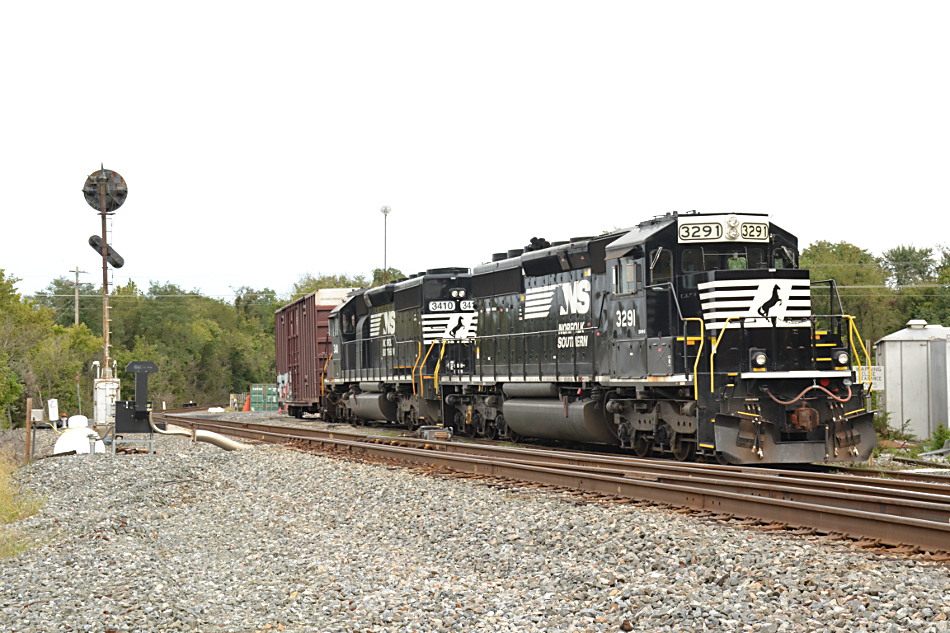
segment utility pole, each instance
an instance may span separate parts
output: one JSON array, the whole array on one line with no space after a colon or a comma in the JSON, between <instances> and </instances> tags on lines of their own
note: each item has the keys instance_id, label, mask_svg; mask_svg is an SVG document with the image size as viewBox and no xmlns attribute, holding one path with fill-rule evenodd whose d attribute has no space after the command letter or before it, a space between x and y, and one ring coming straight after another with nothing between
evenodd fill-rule
<instances>
[{"instance_id":1,"label":"utility pole","mask_svg":"<svg viewBox=\"0 0 950 633\"><path fill-rule=\"evenodd\" d=\"M79 273L88 274L88 271L80 271L77 266L75 270L69 271L75 273L74 292L74 325L78 327L79 321Z\"/></svg>"}]
</instances>

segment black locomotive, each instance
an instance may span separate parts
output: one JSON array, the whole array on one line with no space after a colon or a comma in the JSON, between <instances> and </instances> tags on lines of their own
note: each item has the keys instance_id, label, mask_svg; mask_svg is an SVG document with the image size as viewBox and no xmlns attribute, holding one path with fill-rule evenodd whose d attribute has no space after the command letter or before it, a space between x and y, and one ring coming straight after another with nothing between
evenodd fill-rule
<instances>
[{"instance_id":1,"label":"black locomotive","mask_svg":"<svg viewBox=\"0 0 950 633\"><path fill-rule=\"evenodd\" d=\"M618 445L641 456L667 454L684 461L702 455L727 463L796 463L868 459L876 441L865 386L857 382L853 366L867 356L852 320L839 306L835 314L812 314L809 272L798 268L797 239L761 214L673 214L608 234L551 243L536 238L524 249L495 255L492 262L470 269L436 269L396 282L355 293L330 313L329 326L333 344L322 411L326 420L389 421L413 428L421 424L450 425L459 435L518 438L529 437ZM838 298L833 281L823 281L831 298Z\"/></svg>"}]
</instances>

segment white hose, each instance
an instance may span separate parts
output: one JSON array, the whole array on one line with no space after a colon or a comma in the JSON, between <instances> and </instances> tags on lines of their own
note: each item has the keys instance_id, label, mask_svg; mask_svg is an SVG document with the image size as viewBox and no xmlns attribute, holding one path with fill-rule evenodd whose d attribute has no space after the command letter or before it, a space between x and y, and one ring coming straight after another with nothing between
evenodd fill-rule
<instances>
[{"instance_id":1,"label":"white hose","mask_svg":"<svg viewBox=\"0 0 950 633\"><path fill-rule=\"evenodd\" d=\"M162 430L157 427L153 421L151 412L149 412L149 423L154 432L165 435L176 435L188 437L195 441L200 441L210 443L227 451L251 448L250 446L230 439L213 432L201 430L194 430L190 431L184 430Z\"/></svg>"}]
</instances>

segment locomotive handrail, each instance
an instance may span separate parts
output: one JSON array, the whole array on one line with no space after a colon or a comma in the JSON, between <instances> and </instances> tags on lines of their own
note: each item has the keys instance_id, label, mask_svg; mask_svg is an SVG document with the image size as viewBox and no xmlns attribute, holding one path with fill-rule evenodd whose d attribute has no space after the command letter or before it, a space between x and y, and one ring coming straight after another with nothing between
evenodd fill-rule
<instances>
[{"instance_id":1,"label":"locomotive handrail","mask_svg":"<svg viewBox=\"0 0 950 633\"><path fill-rule=\"evenodd\" d=\"M866 347L854 321L854 317L847 315L843 315L841 316L849 321L849 340L851 347L853 350L857 349L854 343L854 335L857 335L857 339L864 354L867 370L867 379L862 381L863 382L870 385L872 384L871 378L871 359ZM860 359L857 365L861 366Z\"/></svg>"},{"instance_id":2,"label":"locomotive handrail","mask_svg":"<svg viewBox=\"0 0 950 633\"><path fill-rule=\"evenodd\" d=\"M700 343L693 369L694 395L694 399L698 399L698 367L704 347L705 331L705 325L702 318L694 317L688 317L683 319L685 321L698 321L700 325Z\"/></svg>"},{"instance_id":3,"label":"locomotive handrail","mask_svg":"<svg viewBox=\"0 0 950 633\"><path fill-rule=\"evenodd\" d=\"M868 371L868 376L870 376L870 356L865 346L852 316L843 314L836 315L811 315L808 319L811 323L812 328L817 327L817 319L822 318L840 318L848 321L848 336L849 344L851 349L857 351L859 348L854 342L856 337L861 351L863 351ZM730 321L736 320L740 321L740 325L748 317L728 317L724 323L717 338L713 343L710 355L710 391L712 394L715 390L714 381L715 372L714 370L715 356L722 339L728 328ZM859 366L861 365L860 356L856 354ZM758 317L753 317L754 321ZM863 382L870 382L869 378L868 380Z\"/></svg>"},{"instance_id":4,"label":"locomotive handrail","mask_svg":"<svg viewBox=\"0 0 950 633\"><path fill-rule=\"evenodd\" d=\"M412 365L412 372L410 375L412 382L412 395L416 396L416 369L419 365L419 359L422 358L422 343L417 341L417 343L419 346L419 350L416 356L416 361Z\"/></svg>"},{"instance_id":5,"label":"locomotive handrail","mask_svg":"<svg viewBox=\"0 0 950 633\"><path fill-rule=\"evenodd\" d=\"M436 395L440 394L439 393L439 374L441 363L445 353L446 347L445 340L441 340L441 348L438 360L436 364L433 376L433 381Z\"/></svg>"},{"instance_id":6,"label":"locomotive handrail","mask_svg":"<svg viewBox=\"0 0 950 633\"><path fill-rule=\"evenodd\" d=\"M420 383L420 390L424 390L424 380L423 376L426 363L433 349L438 342L437 340L430 345L429 349L426 354L419 367Z\"/></svg>"},{"instance_id":7,"label":"locomotive handrail","mask_svg":"<svg viewBox=\"0 0 950 633\"><path fill-rule=\"evenodd\" d=\"M837 288L837 282L833 279L828 279L824 280L811 281L810 286L814 286L822 284L829 284L829 299L831 299L831 293L833 293L836 300L837 298L838 308L839 312L844 313L844 309ZM833 308L829 303L829 311L833 312Z\"/></svg>"},{"instance_id":8,"label":"locomotive handrail","mask_svg":"<svg viewBox=\"0 0 950 633\"><path fill-rule=\"evenodd\" d=\"M710 356L710 392L714 393L715 390L714 385L714 375L715 377L714 366L715 356L718 350L718 347L728 327L730 321L739 319L741 321L745 317L728 317L724 323L720 332L715 342L713 343Z\"/></svg>"},{"instance_id":9,"label":"locomotive handrail","mask_svg":"<svg viewBox=\"0 0 950 633\"><path fill-rule=\"evenodd\" d=\"M484 369L480 353L480 343L485 340L498 341L503 340L509 344L509 358L510 356L510 343L514 340L523 340L530 336L558 334L558 329L550 329L527 332L521 332L476 336L472 340L479 352L476 365L480 376L484 376ZM571 361L576 376L577 362L578 347L571 347ZM592 326L582 328L573 332L573 334L597 332L598 328ZM497 362L497 347L492 359L492 375L497 376L498 367ZM526 377L526 368L528 364L527 355L527 346L525 346L524 357L520 364L523 368L522 375ZM556 370L556 378L560 378L560 370L562 363L559 354L554 363ZM541 375L543 361L542 355L538 353L537 367L538 375ZM513 374L515 364L509 360L507 364L509 379Z\"/></svg>"},{"instance_id":10,"label":"locomotive handrail","mask_svg":"<svg viewBox=\"0 0 950 633\"><path fill-rule=\"evenodd\" d=\"M677 294L672 282L663 282L663 283L647 285L643 286L644 289L656 289L664 287L669 287L672 298L677 311L677 314L681 321L687 319L683 317L683 313L679 303Z\"/></svg>"}]
</instances>

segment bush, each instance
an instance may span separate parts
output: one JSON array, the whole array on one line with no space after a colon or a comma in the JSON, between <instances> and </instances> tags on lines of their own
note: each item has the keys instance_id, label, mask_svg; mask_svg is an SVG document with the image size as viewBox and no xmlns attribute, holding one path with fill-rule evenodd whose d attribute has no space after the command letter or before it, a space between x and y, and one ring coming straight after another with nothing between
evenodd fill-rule
<instances>
[{"instance_id":1,"label":"bush","mask_svg":"<svg viewBox=\"0 0 950 633\"><path fill-rule=\"evenodd\" d=\"M933 451L942 449L947 440L950 440L950 429L944 425L939 425L934 431L930 439L929 450Z\"/></svg>"}]
</instances>

